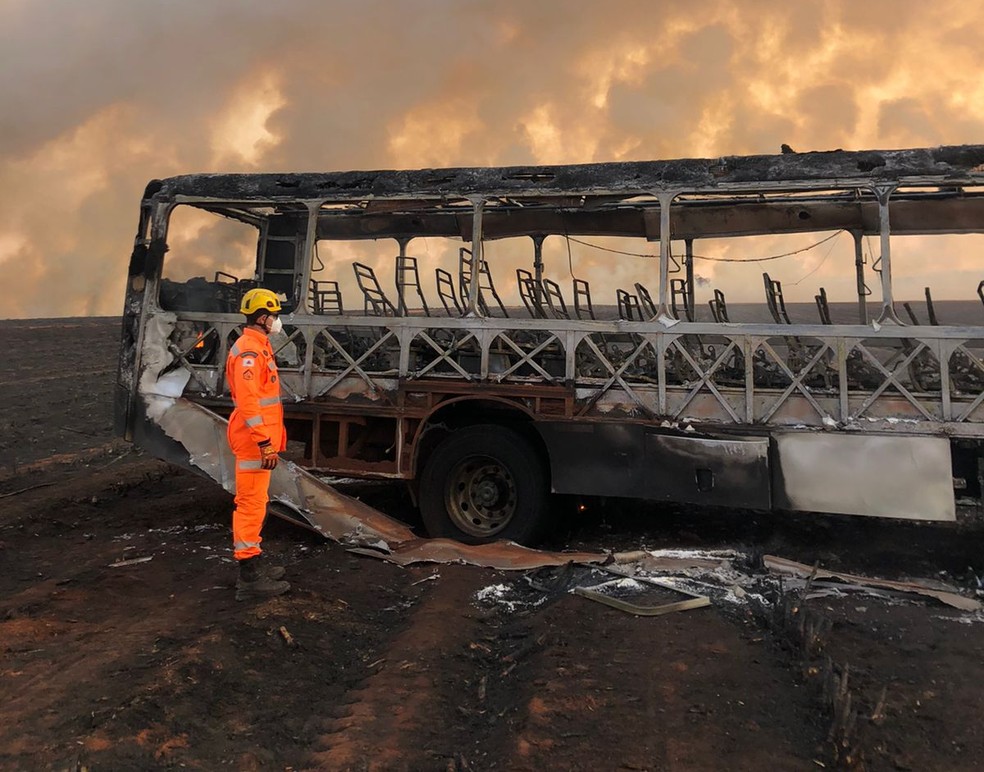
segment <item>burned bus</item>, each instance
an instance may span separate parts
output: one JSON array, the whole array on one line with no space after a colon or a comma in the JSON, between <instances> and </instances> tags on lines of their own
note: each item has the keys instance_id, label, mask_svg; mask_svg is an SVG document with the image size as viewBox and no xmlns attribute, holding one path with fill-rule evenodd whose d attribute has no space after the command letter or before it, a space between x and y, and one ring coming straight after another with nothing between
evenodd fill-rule
<instances>
[{"instance_id":1,"label":"burned bus","mask_svg":"<svg viewBox=\"0 0 984 772\"><path fill-rule=\"evenodd\" d=\"M154 398L161 394L198 404L202 415L226 416L232 408L223 369L228 349L240 332L239 298L251 287L266 286L284 298L284 331L274 340L293 460L323 475L408 482L429 533L475 543L505 538L528 543L542 533L551 494L631 498L755 509L836 513L928 520L954 520L959 506L981 507L984 425L984 283L984 260L972 257L963 313L947 318L926 288L926 309L898 299L893 253L944 279L957 269L952 255L984 231L984 145L884 151L844 151L584 165L319 173L186 175L151 182L144 193L126 291L116 405L117 432L168 461L199 469L208 449L161 427ZM811 286L806 304L790 302L790 282L816 263L826 249L825 287ZM738 300L716 282L741 268ZM829 241L837 236L842 250L831 261Z\"/></svg>"}]
</instances>

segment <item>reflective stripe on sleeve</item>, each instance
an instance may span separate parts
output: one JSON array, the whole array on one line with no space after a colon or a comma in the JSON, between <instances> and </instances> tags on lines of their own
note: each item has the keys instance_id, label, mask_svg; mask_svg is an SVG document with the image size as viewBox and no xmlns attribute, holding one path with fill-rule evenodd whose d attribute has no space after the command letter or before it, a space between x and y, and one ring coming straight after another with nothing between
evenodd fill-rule
<instances>
[{"instance_id":1,"label":"reflective stripe on sleeve","mask_svg":"<svg viewBox=\"0 0 984 772\"><path fill-rule=\"evenodd\" d=\"M246 460L237 460L236 464L238 469L246 471L249 470L262 470L262 461L258 459L248 459Z\"/></svg>"},{"instance_id":2,"label":"reflective stripe on sleeve","mask_svg":"<svg viewBox=\"0 0 984 772\"><path fill-rule=\"evenodd\" d=\"M235 356L247 355L258 356L257 352L250 350L244 350L239 347L237 342L230 349L230 355Z\"/></svg>"},{"instance_id":3,"label":"reflective stripe on sleeve","mask_svg":"<svg viewBox=\"0 0 984 772\"><path fill-rule=\"evenodd\" d=\"M276 369L276 365L275 361L271 359L268 363L267 366L271 371L275 371Z\"/></svg>"},{"instance_id":4,"label":"reflective stripe on sleeve","mask_svg":"<svg viewBox=\"0 0 984 772\"><path fill-rule=\"evenodd\" d=\"M278 396L270 397L259 399L259 406L270 406L278 404L281 402L281 398Z\"/></svg>"},{"instance_id":5,"label":"reflective stripe on sleeve","mask_svg":"<svg viewBox=\"0 0 984 772\"><path fill-rule=\"evenodd\" d=\"M244 550L255 547L257 548L261 545L257 542L246 542L238 541L234 543L234 550Z\"/></svg>"},{"instance_id":6,"label":"reflective stripe on sleeve","mask_svg":"<svg viewBox=\"0 0 984 772\"><path fill-rule=\"evenodd\" d=\"M263 420L262 416L253 416L245 419L245 424L249 427L254 427L259 426L263 424Z\"/></svg>"}]
</instances>

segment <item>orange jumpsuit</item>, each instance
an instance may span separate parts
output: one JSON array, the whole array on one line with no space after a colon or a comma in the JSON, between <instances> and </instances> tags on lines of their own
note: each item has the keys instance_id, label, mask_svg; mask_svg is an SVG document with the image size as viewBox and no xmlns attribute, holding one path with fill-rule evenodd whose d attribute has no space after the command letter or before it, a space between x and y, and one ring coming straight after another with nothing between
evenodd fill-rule
<instances>
[{"instance_id":1,"label":"orange jumpsuit","mask_svg":"<svg viewBox=\"0 0 984 772\"><path fill-rule=\"evenodd\" d=\"M235 407L229 419L228 439L236 460L236 489L233 522L234 555L238 561L260 555L261 530L266 512L271 471L261 468L262 454L258 443L268 441L276 451L286 450L286 438L280 394L280 382L272 349L266 334L247 327L229 351L226 366L226 378Z\"/></svg>"}]
</instances>

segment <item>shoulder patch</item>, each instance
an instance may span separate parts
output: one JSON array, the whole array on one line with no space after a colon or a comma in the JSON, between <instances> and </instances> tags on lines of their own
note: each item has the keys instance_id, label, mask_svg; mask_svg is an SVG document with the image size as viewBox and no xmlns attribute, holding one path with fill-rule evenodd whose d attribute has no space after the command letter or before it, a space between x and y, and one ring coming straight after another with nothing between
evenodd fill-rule
<instances>
[{"instance_id":1,"label":"shoulder patch","mask_svg":"<svg viewBox=\"0 0 984 772\"><path fill-rule=\"evenodd\" d=\"M255 358L248 356L243 356L242 361L242 365L245 367L252 367L255 363Z\"/></svg>"}]
</instances>

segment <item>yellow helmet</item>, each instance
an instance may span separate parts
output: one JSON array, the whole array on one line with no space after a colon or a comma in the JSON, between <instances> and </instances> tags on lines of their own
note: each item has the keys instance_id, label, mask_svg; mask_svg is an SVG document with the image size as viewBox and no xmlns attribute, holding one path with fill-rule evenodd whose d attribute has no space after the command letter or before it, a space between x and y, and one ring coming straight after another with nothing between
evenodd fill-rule
<instances>
[{"instance_id":1,"label":"yellow helmet","mask_svg":"<svg viewBox=\"0 0 984 772\"><path fill-rule=\"evenodd\" d=\"M240 313L248 316L260 310L264 310L273 313L280 313L281 309L281 305L278 296L270 290L263 288L255 288L245 293L242 298L240 309Z\"/></svg>"}]
</instances>

